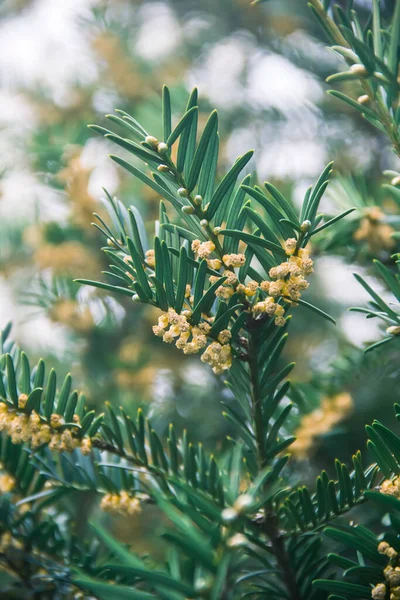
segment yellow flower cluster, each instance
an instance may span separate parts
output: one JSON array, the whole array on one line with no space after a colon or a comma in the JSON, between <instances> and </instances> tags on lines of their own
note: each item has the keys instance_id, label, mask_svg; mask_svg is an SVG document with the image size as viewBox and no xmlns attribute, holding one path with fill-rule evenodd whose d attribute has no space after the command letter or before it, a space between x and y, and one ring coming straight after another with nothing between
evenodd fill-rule
<instances>
[{"instance_id":1,"label":"yellow flower cluster","mask_svg":"<svg viewBox=\"0 0 400 600\"><path fill-rule=\"evenodd\" d=\"M375 585L371 592L371 598L374 600L385 600L388 598L391 600L396 600L400 599L400 568L398 565L398 552L386 542L382 541L378 547L378 552L386 556L389 560L389 564L385 567L384 572L385 582L379 583Z\"/></svg>"},{"instance_id":2,"label":"yellow flower cluster","mask_svg":"<svg viewBox=\"0 0 400 600\"><path fill-rule=\"evenodd\" d=\"M158 325L153 326L153 331L155 335L162 337L164 342L169 343L173 343L176 339L175 346L180 349L186 354L193 354L198 352L207 345L207 335L211 328L210 323L203 322L196 326L192 326L188 320L189 310L179 315L174 309L170 308L158 318Z\"/></svg>"},{"instance_id":3,"label":"yellow flower cluster","mask_svg":"<svg viewBox=\"0 0 400 600\"><path fill-rule=\"evenodd\" d=\"M117 513L126 516L131 516L140 512L141 512L141 505L139 499L133 496L131 496L124 490L117 494L106 493L103 497L100 504L100 508L106 512Z\"/></svg>"},{"instance_id":4,"label":"yellow flower cluster","mask_svg":"<svg viewBox=\"0 0 400 600\"><path fill-rule=\"evenodd\" d=\"M121 96L130 100L137 99L146 98L149 91L149 83L144 80L135 62L127 54L119 37L108 32L101 32L93 39L92 44L93 49L98 56L101 62L99 63L106 67L103 71L103 76L110 80Z\"/></svg>"},{"instance_id":5,"label":"yellow flower cluster","mask_svg":"<svg viewBox=\"0 0 400 600\"><path fill-rule=\"evenodd\" d=\"M93 196L89 192L89 185L90 179L93 169L88 169L82 164L81 157L81 148L77 149L74 145L72 151L66 151L67 166L57 174L57 178L64 186L72 212L72 220L80 227L87 228L92 219L92 216L96 209L96 202Z\"/></svg>"},{"instance_id":6,"label":"yellow flower cluster","mask_svg":"<svg viewBox=\"0 0 400 600\"><path fill-rule=\"evenodd\" d=\"M218 341L214 341L206 348L208 342L207 337L211 329L210 323L205 320L195 326L191 325L188 320L188 316L190 316L190 311L184 311L180 314L170 307L167 312L163 313L158 319L158 325L153 326L153 331L155 335L162 337L164 342L169 343L175 342L176 347L188 355L194 354L200 351L205 347L206 349L201 358L202 361L210 365L216 374L220 374L225 370L230 368L232 362L231 351L229 344L231 337L229 330L225 329L219 333Z\"/></svg>"},{"instance_id":7,"label":"yellow flower cluster","mask_svg":"<svg viewBox=\"0 0 400 600\"><path fill-rule=\"evenodd\" d=\"M16 481L14 477L6 473L0 476L0 493L2 494L9 493L13 491L16 485Z\"/></svg>"},{"instance_id":8,"label":"yellow flower cluster","mask_svg":"<svg viewBox=\"0 0 400 600\"><path fill-rule=\"evenodd\" d=\"M214 373L218 375L229 369L232 365L232 358L231 347L229 343L223 344L216 342L212 342L201 356L201 361L209 365L212 369ZM228 342L230 338L230 332L226 331L229 335ZM219 338L221 338L221 334L225 332L221 332Z\"/></svg>"},{"instance_id":9,"label":"yellow flower cluster","mask_svg":"<svg viewBox=\"0 0 400 600\"><path fill-rule=\"evenodd\" d=\"M231 253L233 254L227 254L222 257L222 260L225 266L228 267L238 268L243 266L245 263L246 259L244 254L237 254Z\"/></svg>"},{"instance_id":10,"label":"yellow flower cluster","mask_svg":"<svg viewBox=\"0 0 400 600\"><path fill-rule=\"evenodd\" d=\"M74 300L64 298L66 299L58 299L51 308L49 312L49 315L52 321L65 325L81 333L85 333L92 329L94 325L94 321L89 307L82 307Z\"/></svg>"},{"instance_id":11,"label":"yellow flower cluster","mask_svg":"<svg viewBox=\"0 0 400 600\"><path fill-rule=\"evenodd\" d=\"M369 246L371 252L376 252L382 249L390 250L395 244L393 237L394 230L391 226L384 222L385 215L379 207L375 206L369 208L364 211L365 216L361 219L359 227L354 233L353 236L354 240L359 241L365 241Z\"/></svg>"},{"instance_id":12,"label":"yellow flower cluster","mask_svg":"<svg viewBox=\"0 0 400 600\"><path fill-rule=\"evenodd\" d=\"M145 252L145 261L148 266L152 268L155 268L155 253L154 249L150 249Z\"/></svg>"},{"instance_id":13,"label":"yellow flower cluster","mask_svg":"<svg viewBox=\"0 0 400 600\"><path fill-rule=\"evenodd\" d=\"M78 272L87 276L98 273L100 266L98 262L93 258L92 254L82 243L75 241L67 241L59 244L44 243L35 251L34 256L35 261L41 269L52 268L56 274L70 274L74 275Z\"/></svg>"},{"instance_id":14,"label":"yellow flower cluster","mask_svg":"<svg viewBox=\"0 0 400 600\"><path fill-rule=\"evenodd\" d=\"M222 277L226 277L225 282L217 288L215 292L216 296L224 300L229 300L234 293L237 288L238 280L236 275L233 271L225 270L221 276L210 276L209 280L212 285L218 281Z\"/></svg>"},{"instance_id":15,"label":"yellow flower cluster","mask_svg":"<svg viewBox=\"0 0 400 600\"><path fill-rule=\"evenodd\" d=\"M10 532L6 532L1 535L0 540L0 554L4 554L11 549L16 549L14 550L22 549L23 545L20 541L13 537L11 533Z\"/></svg>"},{"instance_id":16,"label":"yellow flower cluster","mask_svg":"<svg viewBox=\"0 0 400 600\"><path fill-rule=\"evenodd\" d=\"M192 242L191 247L199 259L207 259L207 263L209 267L215 270L219 270L222 265L221 259L211 259L209 258L212 253L215 249L215 244L211 241L201 242L197 239Z\"/></svg>"},{"instance_id":17,"label":"yellow flower cluster","mask_svg":"<svg viewBox=\"0 0 400 600\"><path fill-rule=\"evenodd\" d=\"M242 294L249 298L253 297L256 293L259 288L259 284L256 281L252 280L245 284L239 284L236 289L237 293Z\"/></svg>"},{"instance_id":18,"label":"yellow flower cluster","mask_svg":"<svg viewBox=\"0 0 400 600\"><path fill-rule=\"evenodd\" d=\"M290 446L292 455L299 459L305 459L312 448L315 438L330 431L332 427L347 417L350 413L353 407L353 402L350 394L346 393L342 393L335 396L323 398L320 408L304 416L299 427L295 432L296 438L295 442Z\"/></svg>"},{"instance_id":19,"label":"yellow flower cluster","mask_svg":"<svg viewBox=\"0 0 400 600\"><path fill-rule=\"evenodd\" d=\"M386 480L381 484L380 489L379 491L383 494L393 496L397 498L400 498L400 477L397 477L393 480Z\"/></svg>"},{"instance_id":20,"label":"yellow flower cluster","mask_svg":"<svg viewBox=\"0 0 400 600\"><path fill-rule=\"evenodd\" d=\"M56 414L51 415L50 424L46 423L34 410L29 416L25 414L18 414L18 412L4 403L0 403L0 431L4 431L10 436L13 443L17 444L25 442L30 444L31 448L35 449L45 444L54 450L71 452L78 448L85 454L91 453L91 440L87 438L80 439L74 436L72 430L66 429L61 432L57 430L64 424L63 418ZM21 409L26 401L26 395L21 395L19 404ZM79 417L75 414L74 421L79 423Z\"/></svg>"},{"instance_id":21,"label":"yellow flower cluster","mask_svg":"<svg viewBox=\"0 0 400 600\"><path fill-rule=\"evenodd\" d=\"M296 242L295 238L291 238L285 241L285 250L290 258L276 267L270 268L269 275L272 281L263 281L260 285L260 289L268 294L266 299L256 303L253 308L253 313L258 314L265 314L275 317L275 324L278 326L285 326L286 320L284 316L285 310L283 306L276 302L277 297L282 297L284 301L290 304L294 304L301 298L301 292L308 288L309 284L304 276L313 272L313 262L309 257L309 251L306 249L299 249L297 256L290 255L295 252L296 246Z\"/></svg>"}]
</instances>

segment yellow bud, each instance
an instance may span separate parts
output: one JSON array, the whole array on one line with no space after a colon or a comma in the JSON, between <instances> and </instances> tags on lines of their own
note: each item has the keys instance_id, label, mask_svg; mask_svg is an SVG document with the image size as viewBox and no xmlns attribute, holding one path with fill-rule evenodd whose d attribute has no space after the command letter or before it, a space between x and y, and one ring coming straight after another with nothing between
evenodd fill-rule
<instances>
[{"instance_id":1,"label":"yellow bud","mask_svg":"<svg viewBox=\"0 0 400 600\"><path fill-rule=\"evenodd\" d=\"M360 77L364 77L368 75L368 72L365 66L361 64L355 64L350 67L349 71L354 74Z\"/></svg>"},{"instance_id":2,"label":"yellow bud","mask_svg":"<svg viewBox=\"0 0 400 600\"><path fill-rule=\"evenodd\" d=\"M399 336L400 334L400 325L396 326L391 326L386 329L386 332L390 335L395 336Z\"/></svg>"},{"instance_id":3,"label":"yellow bud","mask_svg":"<svg viewBox=\"0 0 400 600\"><path fill-rule=\"evenodd\" d=\"M169 148L167 144L163 142L162 142L157 145L157 151L159 154L163 154L167 152Z\"/></svg>"},{"instance_id":4,"label":"yellow bud","mask_svg":"<svg viewBox=\"0 0 400 600\"><path fill-rule=\"evenodd\" d=\"M365 94L366 95L362 95L357 99L358 103L362 104L366 104L370 101L370 97L369 96Z\"/></svg>"},{"instance_id":5,"label":"yellow bud","mask_svg":"<svg viewBox=\"0 0 400 600\"><path fill-rule=\"evenodd\" d=\"M158 141L154 136L146 136L145 141L145 142L151 146L155 149L159 148L158 147L159 142Z\"/></svg>"}]
</instances>

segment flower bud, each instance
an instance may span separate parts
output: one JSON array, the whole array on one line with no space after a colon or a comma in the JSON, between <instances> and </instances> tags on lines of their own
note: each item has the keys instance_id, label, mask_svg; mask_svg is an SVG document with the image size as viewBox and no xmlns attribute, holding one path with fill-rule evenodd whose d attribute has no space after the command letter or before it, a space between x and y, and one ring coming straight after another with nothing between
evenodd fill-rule
<instances>
[{"instance_id":1,"label":"flower bud","mask_svg":"<svg viewBox=\"0 0 400 600\"><path fill-rule=\"evenodd\" d=\"M157 152L160 154L165 154L168 150L169 148L167 144L163 142L162 142L158 144L157 148Z\"/></svg>"},{"instance_id":2,"label":"flower bud","mask_svg":"<svg viewBox=\"0 0 400 600\"><path fill-rule=\"evenodd\" d=\"M385 600L386 596L386 585L383 583L377 583L371 591L371 598L374 600Z\"/></svg>"},{"instance_id":3,"label":"flower bud","mask_svg":"<svg viewBox=\"0 0 400 600\"><path fill-rule=\"evenodd\" d=\"M391 185L393 186L397 186L400 185L400 175L399 175L395 177L391 180Z\"/></svg>"},{"instance_id":4,"label":"flower bud","mask_svg":"<svg viewBox=\"0 0 400 600\"><path fill-rule=\"evenodd\" d=\"M132 297L132 301L136 303L139 303L140 302L140 298L139 298L138 294L134 294Z\"/></svg>"},{"instance_id":5,"label":"flower bud","mask_svg":"<svg viewBox=\"0 0 400 600\"><path fill-rule=\"evenodd\" d=\"M210 592L213 586L213 582L211 578L201 578L196 582L195 589L198 594L199 594L201 598L205 593Z\"/></svg>"},{"instance_id":6,"label":"flower bud","mask_svg":"<svg viewBox=\"0 0 400 600\"><path fill-rule=\"evenodd\" d=\"M222 228L218 226L214 228L213 231L214 234L217 235L220 233L221 229Z\"/></svg>"},{"instance_id":7,"label":"flower bud","mask_svg":"<svg viewBox=\"0 0 400 600\"><path fill-rule=\"evenodd\" d=\"M200 224L202 228L206 228L209 224L208 220L204 219L203 218L200 222Z\"/></svg>"},{"instance_id":8,"label":"flower bud","mask_svg":"<svg viewBox=\"0 0 400 600\"><path fill-rule=\"evenodd\" d=\"M181 208L182 212L187 215L193 214L195 211L193 207L192 206L186 205Z\"/></svg>"},{"instance_id":9,"label":"flower bud","mask_svg":"<svg viewBox=\"0 0 400 600\"><path fill-rule=\"evenodd\" d=\"M253 499L251 495L249 494L244 494L239 496L236 500L234 504L234 509L239 513L247 512L245 511L250 508L253 503Z\"/></svg>"},{"instance_id":10,"label":"flower bud","mask_svg":"<svg viewBox=\"0 0 400 600\"><path fill-rule=\"evenodd\" d=\"M396 326L391 326L386 329L386 332L390 335L395 336L399 336L400 334L400 325Z\"/></svg>"},{"instance_id":11,"label":"flower bud","mask_svg":"<svg viewBox=\"0 0 400 600\"><path fill-rule=\"evenodd\" d=\"M362 104L366 104L370 101L370 97L366 94L365 95L361 95L357 100L358 103Z\"/></svg>"},{"instance_id":12,"label":"flower bud","mask_svg":"<svg viewBox=\"0 0 400 600\"><path fill-rule=\"evenodd\" d=\"M238 511L233 508L234 507L230 507L225 509L224 509L221 514L222 520L227 523L229 523L235 521L239 515Z\"/></svg>"},{"instance_id":13,"label":"flower bud","mask_svg":"<svg viewBox=\"0 0 400 600\"><path fill-rule=\"evenodd\" d=\"M300 228L302 233L305 233L309 231L311 227L311 221L307 220L305 220L301 225L301 227Z\"/></svg>"},{"instance_id":14,"label":"flower bud","mask_svg":"<svg viewBox=\"0 0 400 600\"><path fill-rule=\"evenodd\" d=\"M365 66L361 64L358 63L351 66L349 70L352 73L359 76L360 77L364 77L368 75L368 72Z\"/></svg>"},{"instance_id":15,"label":"flower bud","mask_svg":"<svg viewBox=\"0 0 400 600\"><path fill-rule=\"evenodd\" d=\"M188 191L187 189L182 187L183 188L179 188L178 191L179 196L184 197L188 197Z\"/></svg>"},{"instance_id":16,"label":"flower bud","mask_svg":"<svg viewBox=\"0 0 400 600\"><path fill-rule=\"evenodd\" d=\"M157 149L159 143L157 139L153 136L146 136L145 141L147 144L151 146L155 149Z\"/></svg>"},{"instance_id":17,"label":"flower bud","mask_svg":"<svg viewBox=\"0 0 400 600\"><path fill-rule=\"evenodd\" d=\"M248 544L248 539L242 534L239 533L234 535L227 540L226 545L230 548L239 548L244 546Z\"/></svg>"},{"instance_id":18,"label":"flower bud","mask_svg":"<svg viewBox=\"0 0 400 600\"><path fill-rule=\"evenodd\" d=\"M194 203L199 206L202 204L203 199L201 195L196 195L194 198Z\"/></svg>"},{"instance_id":19,"label":"flower bud","mask_svg":"<svg viewBox=\"0 0 400 600\"><path fill-rule=\"evenodd\" d=\"M157 168L158 171L161 172L169 172L169 168L168 166L164 164L160 164Z\"/></svg>"}]
</instances>

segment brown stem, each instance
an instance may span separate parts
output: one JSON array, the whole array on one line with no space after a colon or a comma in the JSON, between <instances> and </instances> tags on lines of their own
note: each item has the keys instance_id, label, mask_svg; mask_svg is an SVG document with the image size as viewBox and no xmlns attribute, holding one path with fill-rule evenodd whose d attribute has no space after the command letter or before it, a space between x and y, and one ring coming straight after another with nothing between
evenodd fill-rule
<instances>
[{"instance_id":1,"label":"brown stem","mask_svg":"<svg viewBox=\"0 0 400 600\"><path fill-rule=\"evenodd\" d=\"M258 360L258 332L256 328L251 326L250 321L248 362L249 366L251 382L251 394L254 425L258 455L258 459L260 470L266 466L268 459L267 449L265 445L265 427L263 415L261 390L259 383ZM294 571L290 562L290 558L286 550L284 539L279 530L279 521L277 516L273 511L273 506L269 501L264 507L265 520L264 525L264 530L270 540L272 549L284 577L284 583L288 591L290 600L301 600L301 598Z\"/></svg>"},{"instance_id":2,"label":"brown stem","mask_svg":"<svg viewBox=\"0 0 400 600\"><path fill-rule=\"evenodd\" d=\"M283 536L279 533L279 525L277 516L273 514L266 515L265 527L265 531L271 542L271 547L284 577L284 583L288 591L291 600L302 600L300 595L294 571L290 562L289 556L286 550Z\"/></svg>"}]
</instances>

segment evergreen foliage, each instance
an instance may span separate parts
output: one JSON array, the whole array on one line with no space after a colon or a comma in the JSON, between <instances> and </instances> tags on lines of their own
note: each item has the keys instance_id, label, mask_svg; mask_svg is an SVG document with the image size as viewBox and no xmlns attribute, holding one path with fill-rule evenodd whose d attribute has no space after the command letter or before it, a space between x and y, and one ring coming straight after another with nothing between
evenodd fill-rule
<instances>
[{"instance_id":1,"label":"evergreen foliage","mask_svg":"<svg viewBox=\"0 0 400 600\"><path fill-rule=\"evenodd\" d=\"M400 436L378 420L367 426L366 449L332 465L333 478L324 470L312 485L294 484L290 456L293 442L293 407L302 410L303 393L287 379L295 366L281 357L296 316L304 310L310 319L326 319L332 327L336 321L319 306L303 298L312 282L312 252L343 247L359 228L373 228L387 255L384 262L374 259L376 270L393 297L384 300L359 274L355 277L372 299L368 308L353 308L385 323L386 335L368 351L390 342L396 346L400 332L400 297L399 254L390 255L391 242L400 236L382 227L381 217L357 192L357 183L341 181L348 196L344 210L328 216L318 210L334 169L329 162L313 186L309 187L299 210L271 183L257 184L251 172L252 149L242 154L224 174L220 174L218 114L212 111L203 127L199 127L198 92L193 89L182 115L178 115L167 86L162 89L161 140L122 109L108 116L112 129L90 124L90 128L120 148L110 159L160 196L159 216L150 240L137 206L128 207L106 192L107 218L96 214L95 227L105 236L103 249L110 267L95 279L79 279L75 282L132 299L132 310L140 303L159 310L153 333L186 354L195 354L219 376L223 375L233 399L224 403L223 413L235 435L212 454L170 425L167 437L160 436L140 408L135 415L110 403L101 414L87 408L85 395L73 390L70 374L60 377L41 360L35 366L13 342L9 326L2 332L0 354L0 449L2 474L0 478L0 563L6 568L2 585L18 598L91 598L125 600L205 598L209 600L246 598L302 600L389 599L400 597L400 519ZM336 89L329 93L351 107L389 139L399 157L399 67L400 1L396 1L393 16L385 23L377 0L367 19L361 19L350 1L345 9L326 1L310 0L310 8L326 34L331 48L344 59L346 69L329 77L328 83L357 82L362 94L356 99ZM93 519L90 538L81 540L78 505L99 500L102 509L128 518L153 505L164 517L165 560L138 555ZM384 516L380 532L368 528L368 521L348 524L341 517L367 503ZM399 203L400 173L390 171L388 189L395 203ZM362 260L372 260L374 247L369 247ZM400 421L400 404L394 404L395 418Z\"/></svg>"}]
</instances>

